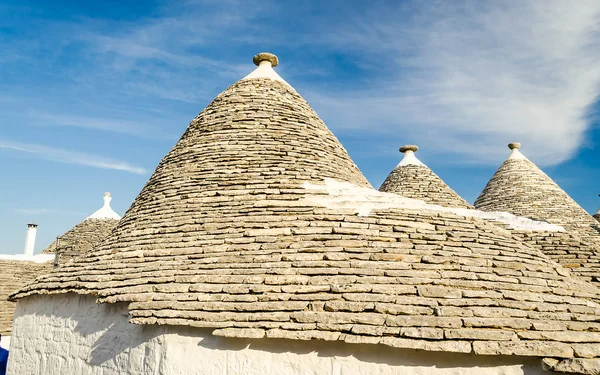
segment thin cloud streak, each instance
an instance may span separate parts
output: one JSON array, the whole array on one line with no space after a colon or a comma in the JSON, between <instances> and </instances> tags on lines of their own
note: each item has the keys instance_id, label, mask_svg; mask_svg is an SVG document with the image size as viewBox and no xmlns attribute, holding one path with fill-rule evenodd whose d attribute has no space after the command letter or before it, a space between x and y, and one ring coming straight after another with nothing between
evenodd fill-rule
<instances>
[{"instance_id":1,"label":"thin cloud streak","mask_svg":"<svg viewBox=\"0 0 600 375\"><path fill-rule=\"evenodd\" d=\"M46 126L48 125L55 126L74 127L101 130L104 131L128 134L149 138L163 138L160 128L150 125L143 125L133 121L122 120L118 119L100 118L63 114L43 113L33 113L28 116L37 121L42 125Z\"/></svg>"},{"instance_id":2,"label":"thin cloud streak","mask_svg":"<svg viewBox=\"0 0 600 375\"><path fill-rule=\"evenodd\" d=\"M33 215L42 215L58 213L60 211L49 209L42 208L38 209L14 209L17 214L28 216Z\"/></svg>"},{"instance_id":3,"label":"thin cloud streak","mask_svg":"<svg viewBox=\"0 0 600 375\"><path fill-rule=\"evenodd\" d=\"M589 126L588 109L598 97L600 81L600 32L597 26L600 19L600 3L596 1L579 1L576 7L562 1L510 1L506 2L442 2L408 9L400 8L382 20L380 12L355 19L329 33L328 46L353 53L360 52L359 62L365 64L370 61L372 70L382 69L387 77L357 91L328 93L317 91L308 95L333 126L343 131L368 128L383 133L403 133L405 138L441 152L460 154L460 162L474 158L483 163L497 162L506 156L505 142L521 141L526 155L542 165L558 164L572 157L582 145L587 146L584 135ZM397 19L410 20L401 24Z\"/></svg>"},{"instance_id":4,"label":"thin cloud streak","mask_svg":"<svg viewBox=\"0 0 600 375\"><path fill-rule=\"evenodd\" d=\"M79 152L55 148L37 144L32 144L22 143L4 140L0 140L0 149L20 152L34 155L42 159L61 163L85 166L104 169L116 170L141 175L146 173L146 169L122 161L106 157Z\"/></svg>"}]
</instances>

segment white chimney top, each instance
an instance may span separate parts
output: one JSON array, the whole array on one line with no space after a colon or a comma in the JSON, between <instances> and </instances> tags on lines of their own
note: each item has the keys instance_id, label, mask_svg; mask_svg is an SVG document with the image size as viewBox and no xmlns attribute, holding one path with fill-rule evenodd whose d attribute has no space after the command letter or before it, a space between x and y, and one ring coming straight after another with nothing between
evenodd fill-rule
<instances>
[{"instance_id":1,"label":"white chimney top","mask_svg":"<svg viewBox=\"0 0 600 375\"><path fill-rule=\"evenodd\" d=\"M110 205L112 198L109 192L104 193L104 204L102 208L92 214L88 219L113 219L120 220L121 216L112 209Z\"/></svg>"},{"instance_id":2,"label":"white chimney top","mask_svg":"<svg viewBox=\"0 0 600 375\"><path fill-rule=\"evenodd\" d=\"M30 223L27 230L25 246L24 253L27 256L33 256L34 254L35 243L37 230L37 224Z\"/></svg>"}]
</instances>

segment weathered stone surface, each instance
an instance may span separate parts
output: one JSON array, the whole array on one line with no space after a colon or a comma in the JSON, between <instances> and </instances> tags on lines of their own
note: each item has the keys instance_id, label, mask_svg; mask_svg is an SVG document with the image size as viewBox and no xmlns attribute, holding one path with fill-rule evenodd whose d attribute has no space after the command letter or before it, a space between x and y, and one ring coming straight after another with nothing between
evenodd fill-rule
<instances>
[{"instance_id":1,"label":"weathered stone surface","mask_svg":"<svg viewBox=\"0 0 600 375\"><path fill-rule=\"evenodd\" d=\"M12 327L13 316L16 307L16 303L8 300L8 296L31 282L37 277L52 270L52 264L40 264L32 262L18 261L0 260L0 335L10 336Z\"/></svg>"},{"instance_id":2,"label":"weathered stone surface","mask_svg":"<svg viewBox=\"0 0 600 375\"><path fill-rule=\"evenodd\" d=\"M400 330L400 335L404 337L413 338L436 339L440 340L444 338L444 329L434 328L410 327L402 327Z\"/></svg>"},{"instance_id":3,"label":"weathered stone surface","mask_svg":"<svg viewBox=\"0 0 600 375\"><path fill-rule=\"evenodd\" d=\"M595 343L593 344L577 344L571 345L575 352L575 356L585 358L589 358L600 357L600 343Z\"/></svg>"},{"instance_id":4,"label":"weathered stone surface","mask_svg":"<svg viewBox=\"0 0 600 375\"><path fill-rule=\"evenodd\" d=\"M470 329L464 328L462 329L448 329L444 331L445 337L449 339L466 339L481 340L500 341L504 341L517 340L518 338L516 333L511 331L494 329Z\"/></svg>"},{"instance_id":5,"label":"weathered stone surface","mask_svg":"<svg viewBox=\"0 0 600 375\"><path fill-rule=\"evenodd\" d=\"M469 353L472 351L470 342L460 341L429 341L408 339L389 337L383 337L380 342L385 345L399 348L414 349L419 349L433 351L438 351L462 353Z\"/></svg>"},{"instance_id":6,"label":"weathered stone surface","mask_svg":"<svg viewBox=\"0 0 600 375\"><path fill-rule=\"evenodd\" d=\"M454 289L434 286L419 286L417 289L420 296L426 297L449 298L461 298L462 294L461 290Z\"/></svg>"},{"instance_id":7,"label":"weathered stone surface","mask_svg":"<svg viewBox=\"0 0 600 375\"><path fill-rule=\"evenodd\" d=\"M474 353L482 355L509 355L532 356L551 356L559 358L571 358L574 354L572 347L567 344L555 342L533 341L474 341L473 348Z\"/></svg>"},{"instance_id":8,"label":"weathered stone surface","mask_svg":"<svg viewBox=\"0 0 600 375\"><path fill-rule=\"evenodd\" d=\"M212 332L215 336L229 337L238 338L263 338L265 335L265 329L254 329L232 328L225 328L223 329L217 329Z\"/></svg>"},{"instance_id":9,"label":"weathered stone surface","mask_svg":"<svg viewBox=\"0 0 600 375\"><path fill-rule=\"evenodd\" d=\"M557 360L553 358L544 358L542 363L545 370L563 373L572 374L595 375L600 374L600 359L584 359L580 358Z\"/></svg>"},{"instance_id":10,"label":"weathered stone surface","mask_svg":"<svg viewBox=\"0 0 600 375\"><path fill-rule=\"evenodd\" d=\"M544 331L524 331L522 332L518 332L518 336L523 339L540 340L546 340L566 342L575 342L579 343L588 342L597 342L600 347L600 332L586 332Z\"/></svg>"}]
</instances>

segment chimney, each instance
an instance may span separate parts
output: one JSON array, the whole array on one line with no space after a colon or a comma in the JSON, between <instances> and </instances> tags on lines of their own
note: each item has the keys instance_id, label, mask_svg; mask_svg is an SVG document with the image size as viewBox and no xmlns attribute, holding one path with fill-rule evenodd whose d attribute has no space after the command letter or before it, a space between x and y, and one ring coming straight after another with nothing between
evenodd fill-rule
<instances>
[{"instance_id":1,"label":"chimney","mask_svg":"<svg viewBox=\"0 0 600 375\"><path fill-rule=\"evenodd\" d=\"M34 254L35 241L36 237L37 229L37 224L30 223L28 226L26 237L25 247L24 254L27 255L33 256Z\"/></svg>"}]
</instances>

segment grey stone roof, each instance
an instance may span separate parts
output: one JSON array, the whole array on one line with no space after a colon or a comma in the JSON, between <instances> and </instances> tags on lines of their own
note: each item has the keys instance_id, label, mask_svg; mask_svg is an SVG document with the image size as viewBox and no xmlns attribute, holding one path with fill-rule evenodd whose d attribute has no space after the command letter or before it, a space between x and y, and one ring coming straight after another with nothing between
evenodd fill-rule
<instances>
[{"instance_id":1,"label":"grey stone roof","mask_svg":"<svg viewBox=\"0 0 600 375\"><path fill-rule=\"evenodd\" d=\"M588 237L584 239L571 232L520 231L515 231L515 234L521 238L524 242L533 247L538 249L564 267L569 269L580 278L587 281L591 281L596 283L600 282L600 246L597 240L592 237Z\"/></svg>"},{"instance_id":2,"label":"grey stone roof","mask_svg":"<svg viewBox=\"0 0 600 375\"><path fill-rule=\"evenodd\" d=\"M519 152L519 144L509 144L513 150L511 155L500 167L491 179L475 202L475 208L485 211L504 211L517 215L545 221L563 226L568 233L550 233L546 235L539 233L530 233L530 238L526 240L530 245L535 246L552 258L586 280L600 282L600 227L596 221L547 175Z\"/></svg>"},{"instance_id":3,"label":"grey stone roof","mask_svg":"<svg viewBox=\"0 0 600 375\"><path fill-rule=\"evenodd\" d=\"M16 305L13 301L8 301L8 296L31 282L40 275L49 271L52 267L52 263L38 263L26 261L0 260L0 334L9 336L12 328L12 321Z\"/></svg>"},{"instance_id":4,"label":"grey stone roof","mask_svg":"<svg viewBox=\"0 0 600 375\"><path fill-rule=\"evenodd\" d=\"M112 199L110 193L106 192L103 197L104 203L103 207L95 212L83 221L60 236L50 245L41 252L45 254L60 252L60 264L90 250L108 236L118 223L121 217L109 206Z\"/></svg>"},{"instance_id":5,"label":"grey stone roof","mask_svg":"<svg viewBox=\"0 0 600 375\"><path fill-rule=\"evenodd\" d=\"M401 163L391 172L381 186L379 190L383 192L396 193L408 198L419 199L431 204L436 204L449 207L474 208L453 190L438 176L428 167L417 160L417 162ZM417 150L417 146L403 146L400 151L412 153ZM409 154L408 158L415 158L413 155Z\"/></svg>"},{"instance_id":6,"label":"grey stone roof","mask_svg":"<svg viewBox=\"0 0 600 375\"><path fill-rule=\"evenodd\" d=\"M519 241L510 231L482 219L422 207L370 208L360 191L373 190L337 140L300 95L283 81L261 77L240 80L222 93L193 120L180 140L163 160L114 231L100 245L12 295L15 299L34 294L73 293L97 295L100 303L128 302L131 323L214 327L213 335L233 337L340 340L352 343L380 344L403 348L496 355L522 355L559 358L548 365L563 366L570 361L600 357L600 296L597 287L570 276L569 272L534 248ZM342 197L335 182L354 188L356 196ZM374 192L389 200L402 199L393 194Z\"/></svg>"},{"instance_id":7,"label":"grey stone roof","mask_svg":"<svg viewBox=\"0 0 600 375\"><path fill-rule=\"evenodd\" d=\"M522 156L516 147L511 155L500 167L475 201L475 208L486 211L504 211L538 220L542 220L565 227L566 229L578 231L583 228L585 230L598 223L548 176L532 162ZM515 151L521 156L515 158Z\"/></svg>"},{"instance_id":8,"label":"grey stone roof","mask_svg":"<svg viewBox=\"0 0 600 375\"><path fill-rule=\"evenodd\" d=\"M113 229L115 228L119 221L115 219L90 219L88 218L60 236L58 241L55 240L52 244L42 251L42 253L54 253L58 250L61 254L61 262L66 258L72 258L72 257L91 250L96 245L108 236Z\"/></svg>"}]
</instances>

